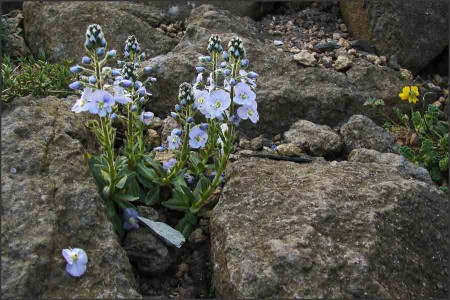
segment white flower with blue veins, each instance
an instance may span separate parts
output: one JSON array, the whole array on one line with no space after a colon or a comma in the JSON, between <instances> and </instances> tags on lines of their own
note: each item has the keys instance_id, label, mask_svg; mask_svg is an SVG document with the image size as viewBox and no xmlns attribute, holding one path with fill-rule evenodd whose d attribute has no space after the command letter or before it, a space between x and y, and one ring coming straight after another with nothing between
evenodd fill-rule
<instances>
[{"instance_id":1,"label":"white flower with blue veins","mask_svg":"<svg viewBox=\"0 0 450 300\"><path fill-rule=\"evenodd\" d=\"M256 98L256 94L252 91L251 87L247 84L242 82L239 82L235 87L235 96L233 100L236 103L242 105L246 105L250 106L254 104Z\"/></svg>"},{"instance_id":2,"label":"white flower with blue veins","mask_svg":"<svg viewBox=\"0 0 450 300\"><path fill-rule=\"evenodd\" d=\"M211 118L221 118L225 110L228 109L231 103L230 95L225 91L223 90L217 90L212 92L211 92L208 99L207 98L206 108L207 112L211 115Z\"/></svg>"},{"instance_id":3,"label":"white flower with blue veins","mask_svg":"<svg viewBox=\"0 0 450 300\"><path fill-rule=\"evenodd\" d=\"M80 98L80 99L77 100L75 104L72 108L72 112L78 113L86 111L89 109L89 100L92 96L93 92L91 88L85 88Z\"/></svg>"},{"instance_id":4,"label":"white flower with blue veins","mask_svg":"<svg viewBox=\"0 0 450 300\"><path fill-rule=\"evenodd\" d=\"M62 253L63 257L67 260L66 270L71 276L78 277L82 276L86 271L87 267L88 258L86 253L83 249L77 248L73 248L75 249L68 248L70 249L63 249Z\"/></svg>"}]
</instances>

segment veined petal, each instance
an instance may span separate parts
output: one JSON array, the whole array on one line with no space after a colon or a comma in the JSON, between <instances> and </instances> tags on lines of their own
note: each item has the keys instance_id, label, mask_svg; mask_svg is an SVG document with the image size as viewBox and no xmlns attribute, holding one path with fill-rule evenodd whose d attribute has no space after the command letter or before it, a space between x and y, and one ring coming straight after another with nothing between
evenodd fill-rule
<instances>
[{"instance_id":1,"label":"veined petal","mask_svg":"<svg viewBox=\"0 0 450 300\"><path fill-rule=\"evenodd\" d=\"M82 276L86 271L86 264L78 262L74 262L76 263L66 265L66 270L71 276L78 277Z\"/></svg>"}]
</instances>

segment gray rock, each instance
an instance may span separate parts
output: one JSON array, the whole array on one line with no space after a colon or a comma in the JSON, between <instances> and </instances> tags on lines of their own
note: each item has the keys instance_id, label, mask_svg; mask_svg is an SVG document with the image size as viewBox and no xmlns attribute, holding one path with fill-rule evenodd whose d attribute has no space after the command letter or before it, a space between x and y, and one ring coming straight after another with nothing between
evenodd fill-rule
<instances>
[{"instance_id":1,"label":"gray rock","mask_svg":"<svg viewBox=\"0 0 450 300\"><path fill-rule=\"evenodd\" d=\"M363 51L368 53L377 54L377 51L375 46L370 42L366 40L355 40L350 42L351 47L358 50Z\"/></svg>"},{"instance_id":2,"label":"gray rock","mask_svg":"<svg viewBox=\"0 0 450 300\"><path fill-rule=\"evenodd\" d=\"M298 61L300 63L305 66L312 67L310 66L315 66L317 62L315 57L314 54L306 50L301 50L301 51L293 56L294 60Z\"/></svg>"},{"instance_id":3,"label":"gray rock","mask_svg":"<svg viewBox=\"0 0 450 300\"><path fill-rule=\"evenodd\" d=\"M262 149L264 145L264 135L261 135L255 138L250 141L250 150L257 151L263 150Z\"/></svg>"},{"instance_id":4,"label":"gray rock","mask_svg":"<svg viewBox=\"0 0 450 300\"><path fill-rule=\"evenodd\" d=\"M398 172L401 173L412 176L413 178L432 184L432 181L428 171L424 168L416 165L412 163L402 156L392 153L382 153L372 149L359 148L361 149L355 149L351 151L348 157L348 161L354 162L367 163L373 163L384 164L396 167Z\"/></svg>"},{"instance_id":5,"label":"gray rock","mask_svg":"<svg viewBox=\"0 0 450 300\"><path fill-rule=\"evenodd\" d=\"M87 115L71 113L70 109L74 101L73 96L67 101L52 97L38 99L29 96L13 100L11 109L3 110L2 117L1 152L2 184L2 263L1 279L2 298L134 298L139 296L135 288L135 280L127 257L119 242L107 217L105 205L99 196L93 179L86 165L85 152L96 153L91 144L94 139L85 126ZM66 263L61 253L63 248L83 248L88 256L87 272L79 279L74 279L65 270Z\"/></svg>"},{"instance_id":6,"label":"gray rock","mask_svg":"<svg viewBox=\"0 0 450 300\"><path fill-rule=\"evenodd\" d=\"M341 137L328 126L315 124L306 120L299 120L291 126L291 128L283 134L285 142L292 143L298 145L307 150L308 153L314 156L320 156L333 157L340 153L343 145Z\"/></svg>"},{"instance_id":7,"label":"gray rock","mask_svg":"<svg viewBox=\"0 0 450 300\"><path fill-rule=\"evenodd\" d=\"M276 147L276 150L279 155L286 156L301 156L303 153L302 149L297 145L293 143L284 143L286 144L281 144Z\"/></svg>"},{"instance_id":8,"label":"gray rock","mask_svg":"<svg viewBox=\"0 0 450 300\"><path fill-rule=\"evenodd\" d=\"M24 21L25 37L32 52L35 56L41 48L51 53L50 60L55 61L63 59L69 59L78 61L85 52L84 46L85 34L88 25L96 23L102 26L109 49L115 49L122 54L126 38L133 33L141 44L141 49L150 57L169 52L179 41L160 32L155 28L161 23L169 23L170 17L160 12L168 5L162 2L140 3L119 2L115 1L103 2L43 2L25 1L23 10L24 14ZM64 26L61 26L61 20L64 20Z\"/></svg>"},{"instance_id":9,"label":"gray rock","mask_svg":"<svg viewBox=\"0 0 450 300\"><path fill-rule=\"evenodd\" d=\"M15 10L10 13L1 17L1 21L4 32L1 34L5 34L4 41L2 36L2 43L5 42L5 47L3 50L3 54L9 55L13 57L21 57L29 55L31 53L24 40L23 35L23 31L20 26L21 22L22 24L23 16L20 10Z\"/></svg>"},{"instance_id":10,"label":"gray rock","mask_svg":"<svg viewBox=\"0 0 450 300\"><path fill-rule=\"evenodd\" d=\"M318 50L322 52L329 51L331 51L339 48L339 45L335 42L337 41L330 41L332 42L320 43L318 44L314 47Z\"/></svg>"},{"instance_id":11,"label":"gray rock","mask_svg":"<svg viewBox=\"0 0 450 300\"><path fill-rule=\"evenodd\" d=\"M375 44L377 48L382 54L397 55L401 66L405 67L416 73L426 66L436 57L448 48L449 40L449 18L448 1L444 0L431 1L425 0L397 1L373 0L369 1L359 0L355 1L341 1L340 5L342 16L350 31L356 38L369 40Z\"/></svg>"},{"instance_id":12,"label":"gray rock","mask_svg":"<svg viewBox=\"0 0 450 300\"><path fill-rule=\"evenodd\" d=\"M448 294L448 219L446 213L448 206L448 199L432 185L414 179L397 171L395 166L373 163L342 162L301 164L253 158L245 158L233 164L233 174L225 186L218 204L214 209L210 221L211 239L216 295L220 298L361 298L445 298Z\"/></svg>"},{"instance_id":13,"label":"gray rock","mask_svg":"<svg viewBox=\"0 0 450 300\"><path fill-rule=\"evenodd\" d=\"M372 120L365 116L361 115L353 115L346 123L341 126L340 131L344 144L345 151L348 153L352 150L362 148L373 149L382 152L397 152L397 146L394 139L387 130L375 124Z\"/></svg>"},{"instance_id":14,"label":"gray rock","mask_svg":"<svg viewBox=\"0 0 450 300\"><path fill-rule=\"evenodd\" d=\"M161 136L161 144L167 145L167 137L171 135L172 130L177 128L181 128L177 121L173 118L170 116L163 120Z\"/></svg>"},{"instance_id":15,"label":"gray rock","mask_svg":"<svg viewBox=\"0 0 450 300\"><path fill-rule=\"evenodd\" d=\"M139 216L149 219L153 221L158 221L159 215L157 211L153 208L148 206L137 206L137 209Z\"/></svg>"},{"instance_id":16,"label":"gray rock","mask_svg":"<svg viewBox=\"0 0 450 300\"><path fill-rule=\"evenodd\" d=\"M131 263L135 265L139 272L146 275L156 275L164 273L176 260L176 254L173 250L168 248L159 238L155 237L149 228L143 227L143 225L139 228L128 231L123 242L123 246L127 253Z\"/></svg>"},{"instance_id":17,"label":"gray rock","mask_svg":"<svg viewBox=\"0 0 450 300\"><path fill-rule=\"evenodd\" d=\"M350 58L346 55L339 55L335 62L334 61L333 67L338 71L347 71L352 66L352 62Z\"/></svg>"}]
</instances>

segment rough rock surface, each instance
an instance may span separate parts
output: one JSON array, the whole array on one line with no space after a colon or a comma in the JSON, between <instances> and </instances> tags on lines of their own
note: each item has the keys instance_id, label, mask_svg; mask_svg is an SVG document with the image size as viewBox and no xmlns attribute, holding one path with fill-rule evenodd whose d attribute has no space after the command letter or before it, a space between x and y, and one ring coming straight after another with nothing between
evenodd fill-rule
<instances>
[{"instance_id":1,"label":"rough rock surface","mask_svg":"<svg viewBox=\"0 0 450 300\"><path fill-rule=\"evenodd\" d=\"M299 120L291 126L291 128L283 134L284 138L286 142L296 144L307 150L308 153L315 156L321 156L332 157L340 153L343 145L341 137L328 126L315 124L306 120Z\"/></svg>"},{"instance_id":2,"label":"rough rock surface","mask_svg":"<svg viewBox=\"0 0 450 300\"><path fill-rule=\"evenodd\" d=\"M36 55L40 47L51 53L50 60L55 61L62 59L69 59L78 61L84 53L85 32L89 24L97 23L102 26L109 49L116 49L119 53L123 53L123 47L128 36L134 34L137 38L147 55L152 56L169 52L179 41L156 29L160 23L169 22L169 16L161 13L161 9L168 4L153 2L149 4L111 1L107 2L44 2L24 1L24 20L25 36L31 51ZM64 26L61 26L61 20L64 20Z\"/></svg>"},{"instance_id":3,"label":"rough rock surface","mask_svg":"<svg viewBox=\"0 0 450 300\"><path fill-rule=\"evenodd\" d=\"M236 298L391 298L398 299L444 298L448 297L447 281L448 277L448 198L433 186L396 171L396 167L384 164L347 162L300 164L252 158L247 158L233 164L233 174L224 188L218 205L214 208L210 223L216 293L217 297Z\"/></svg>"},{"instance_id":4,"label":"rough rock surface","mask_svg":"<svg viewBox=\"0 0 450 300\"><path fill-rule=\"evenodd\" d=\"M163 242L152 234L149 228L141 227L146 225L142 225L140 228L128 231L124 240L124 247L127 252L130 262L134 264L140 273L147 275L155 275L164 273L175 261L176 257Z\"/></svg>"},{"instance_id":5,"label":"rough rock surface","mask_svg":"<svg viewBox=\"0 0 450 300\"><path fill-rule=\"evenodd\" d=\"M1 225L2 243L1 282L2 298L131 298L138 297L130 264L106 215L106 210L102 200L98 195L96 187L85 162L83 144L88 145L93 139L85 125L86 118L81 115L75 115L70 111L71 103L52 97L37 99L30 96L15 99L11 108L2 113L1 151L2 155L2 210ZM65 270L66 263L61 253L63 248L78 247L86 251L89 259L86 273L79 279L72 278Z\"/></svg>"},{"instance_id":6,"label":"rough rock surface","mask_svg":"<svg viewBox=\"0 0 450 300\"><path fill-rule=\"evenodd\" d=\"M27 46L23 37L23 31L20 25L22 23L23 17L22 13L18 10L15 10L10 13L2 17L1 21L7 33L5 37L5 47L3 50L3 54L7 54L13 57L21 57L30 54L30 50ZM2 41L3 43L3 36Z\"/></svg>"},{"instance_id":7,"label":"rough rock surface","mask_svg":"<svg viewBox=\"0 0 450 300\"><path fill-rule=\"evenodd\" d=\"M335 125L348 119L351 115L368 111L363 104L366 98L376 96L385 99L385 103L394 103L398 96L398 92L405 83L399 73L389 68L380 68L363 59L354 59L352 67L346 74L330 69L312 67L306 68L300 67L291 54L277 51L277 47L260 32L256 23L249 18L233 16L227 12L219 10L210 5L204 5L195 9L187 21L185 34L179 44L170 53L152 58L143 64L153 66L158 82L155 86L154 95L148 106L157 114L166 114L172 110L177 101L178 86L183 82L194 80L196 73L194 66L198 63L198 56L205 55L207 42L211 34L219 33L225 46L232 37L237 35L243 38L250 62L250 68L259 74L257 94L258 109L261 117L259 123L255 125L243 121L239 130L249 137L255 137L262 133L266 133L276 135L288 129L290 125L299 119L306 119L320 124Z\"/></svg>"},{"instance_id":8,"label":"rough rock surface","mask_svg":"<svg viewBox=\"0 0 450 300\"><path fill-rule=\"evenodd\" d=\"M398 172L406 174L411 176L419 180L427 182L431 184L432 182L431 178L428 171L424 168L413 164L402 156L392 153L382 153L372 149L360 148L362 149L355 149L351 151L348 157L348 161L354 162L367 163L371 163L384 164L389 165L396 168Z\"/></svg>"},{"instance_id":9,"label":"rough rock surface","mask_svg":"<svg viewBox=\"0 0 450 300\"><path fill-rule=\"evenodd\" d=\"M448 0L437 0L433 1L423 0L398 1L376 0L367 1L363 0L342 0L340 4L341 14L350 31L356 38L371 40L382 53L397 56L401 65L415 72L419 71L427 65L447 48L449 43L449 19Z\"/></svg>"},{"instance_id":10,"label":"rough rock surface","mask_svg":"<svg viewBox=\"0 0 450 300\"><path fill-rule=\"evenodd\" d=\"M343 124L340 129L340 133L343 139L345 150L348 154L353 149L363 148L372 149L382 152L397 152L397 147L394 139L387 130L375 124L372 120L365 116L361 115L355 115L350 117L347 123Z\"/></svg>"}]
</instances>

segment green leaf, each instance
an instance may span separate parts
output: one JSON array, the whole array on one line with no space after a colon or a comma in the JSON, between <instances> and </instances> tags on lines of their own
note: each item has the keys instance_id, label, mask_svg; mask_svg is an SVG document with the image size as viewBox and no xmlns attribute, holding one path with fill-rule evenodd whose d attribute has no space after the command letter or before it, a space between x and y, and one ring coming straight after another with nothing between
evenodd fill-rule
<instances>
[{"instance_id":1,"label":"green leaf","mask_svg":"<svg viewBox=\"0 0 450 300\"><path fill-rule=\"evenodd\" d=\"M413 150L410 147L406 146L401 146L399 149L400 154L407 159L413 162L415 162L415 154Z\"/></svg>"},{"instance_id":2,"label":"green leaf","mask_svg":"<svg viewBox=\"0 0 450 300\"><path fill-rule=\"evenodd\" d=\"M136 169L137 173L147 179L154 181L158 178L158 176L154 170L149 168L145 166L144 165L142 161L139 161L137 164Z\"/></svg>"},{"instance_id":3,"label":"green leaf","mask_svg":"<svg viewBox=\"0 0 450 300\"><path fill-rule=\"evenodd\" d=\"M128 201L130 202L135 201L139 199L140 198L133 195L127 194L120 194L116 193L113 198L114 200L119 201Z\"/></svg>"},{"instance_id":4,"label":"green leaf","mask_svg":"<svg viewBox=\"0 0 450 300\"><path fill-rule=\"evenodd\" d=\"M164 169L159 161L155 160L152 156L148 155L145 155L144 158L145 162L146 162L154 169L160 172Z\"/></svg>"},{"instance_id":5,"label":"green leaf","mask_svg":"<svg viewBox=\"0 0 450 300\"><path fill-rule=\"evenodd\" d=\"M162 201L162 205L166 207L174 210L183 211L189 209L189 203L188 205L185 201L172 198L168 200L163 202Z\"/></svg>"},{"instance_id":6,"label":"green leaf","mask_svg":"<svg viewBox=\"0 0 450 300\"><path fill-rule=\"evenodd\" d=\"M197 217L189 211L185 211L185 215L183 217L178 223L175 229L181 232L185 238L189 238L188 237L193 230L194 227L197 223Z\"/></svg>"},{"instance_id":7,"label":"green leaf","mask_svg":"<svg viewBox=\"0 0 450 300\"><path fill-rule=\"evenodd\" d=\"M439 162L439 170L442 172L446 172L448 169L449 161L449 157L447 156L445 157L441 160Z\"/></svg>"},{"instance_id":8,"label":"green leaf","mask_svg":"<svg viewBox=\"0 0 450 300\"><path fill-rule=\"evenodd\" d=\"M151 189L155 186L155 183L153 181L149 180L138 174L137 177L136 177L139 183L146 188Z\"/></svg>"},{"instance_id":9,"label":"green leaf","mask_svg":"<svg viewBox=\"0 0 450 300\"><path fill-rule=\"evenodd\" d=\"M159 202L160 188L157 184L154 189L149 191L146 195L145 199L144 201L146 205L150 206L155 204Z\"/></svg>"},{"instance_id":10,"label":"green leaf","mask_svg":"<svg viewBox=\"0 0 450 300\"><path fill-rule=\"evenodd\" d=\"M139 184L138 183L136 179L137 178L133 178L128 184L126 189L128 194L132 195L139 198L140 192Z\"/></svg>"},{"instance_id":11,"label":"green leaf","mask_svg":"<svg viewBox=\"0 0 450 300\"><path fill-rule=\"evenodd\" d=\"M127 182L128 176L126 175L124 176L120 179L116 185L116 188L121 189L124 187L126 182Z\"/></svg>"},{"instance_id":12,"label":"green leaf","mask_svg":"<svg viewBox=\"0 0 450 300\"><path fill-rule=\"evenodd\" d=\"M431 167L430 173L429 171L431 177L433 181L438 182L440 182L442 178L441 173L438 167L433 167L432 169Z\"/></svg>"},{"instance_id":13,"label":"green leaf","mask_svg":"<svg viewBox=\"0 0 450 300\"><path fill-rule=\"evenodd\" d=\"M183 193L187 199L190 204L195 203L196 201L194 194L192 192L187 186L181 185L180 187Z\"/></svg>"}]
</instances>

